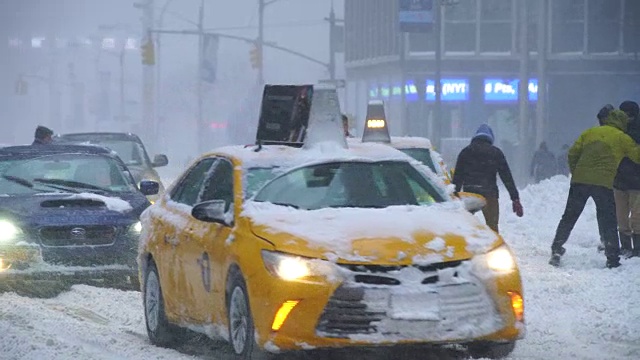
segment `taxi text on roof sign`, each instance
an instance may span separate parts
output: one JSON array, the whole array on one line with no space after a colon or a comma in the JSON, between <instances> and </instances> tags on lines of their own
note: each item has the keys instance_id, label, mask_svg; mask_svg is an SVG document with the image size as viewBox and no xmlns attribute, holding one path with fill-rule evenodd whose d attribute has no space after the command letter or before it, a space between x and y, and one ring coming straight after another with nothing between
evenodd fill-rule
<instances>
[{"instance_id":1,"label":"taxi text on roof sign","mask_svg":"<svg viewBox=\"0 0 640 360\"><path fill-rule=\"evenodd\" d=\"M346 143L341 126L341 113L337 93L335 87L307 85L266 85L263 94L261 110L256 139L256 143L265 145L272 144L280 144L301 147L308 147L320 142L332 142L342 147L346 147Z\"/></svg>"},{"instance_id":2,"label":"taxi text on roof sign","mask_svg":"<svg viewBox=\"0 0 640 360\"><path fill-rule=\"evenodd\" d=\"M373 100L368 102L367 115L362 141L365 142L379 142L390 143L391 139L389 133L383 102L378 100Z\"/></svg>"}]
</instances>

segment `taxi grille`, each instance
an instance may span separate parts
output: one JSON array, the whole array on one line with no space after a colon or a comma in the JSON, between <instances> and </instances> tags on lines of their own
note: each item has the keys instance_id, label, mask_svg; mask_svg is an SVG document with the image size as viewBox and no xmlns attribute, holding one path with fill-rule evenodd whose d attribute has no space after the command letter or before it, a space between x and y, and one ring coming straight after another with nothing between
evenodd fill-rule
<instances>
[{"instance_id":1,"label":"taxi grille","mask_svg":"<svg viewBox=\"0 0 640 360\"><path fill-rule=\"evenodd\" d=\"M101 225L93 225L89 226L50 226L41 228L39 231L41 241L44 246L80 246L103 245L108 245L113 244L117 234L117 228L113 226Z\"/></svg>"},{"instance_id":2,"label":"taxi grille","mask_svg":"<svg viewBox=\"0 0 640 360\"><path fill-rule=\"evenodd\" d=\"M385 316L385 312L375 311L369 310L366 304L362 302L364 298L364 288L339 287L336 291L326 306L317 326L317 330L322 333L331 334L331 337L345 337L352 334L370 334L376 332L376 327L372 323L382 320Z\"/></svg>"},{"instance_id":3,"label":"taxi grille","mask_svg":"<svg viewBox=\"0 0 640 360\"><path fill-rule=\"evenodd\" d=\"M412 266L420 270L424 277L416 276L410 282L398 274L408 267L355 266L343 266L352 271L352 277L338 288L329 300L317 324L316 331L319 336L329 338L349 338L354 335L363 340L371 336L373 340L378 336L409 340L447 340L447 335L455 339L457 330L470 326L475 326L479 329L495 328L501 322L493 302L481 283L475 280L463 278L455 268L462 265L464 260L420 267ZM391 299L397 288L403 294L403 288L418 290L423 287L437 294L438 313L437 318L427 320L418 320L398 319L390 309ZM446 279L441 279L438 270L445 270L450 276ZM416 303L416 308L420 307L421 303Z\"/></svg>"}]
</instances>

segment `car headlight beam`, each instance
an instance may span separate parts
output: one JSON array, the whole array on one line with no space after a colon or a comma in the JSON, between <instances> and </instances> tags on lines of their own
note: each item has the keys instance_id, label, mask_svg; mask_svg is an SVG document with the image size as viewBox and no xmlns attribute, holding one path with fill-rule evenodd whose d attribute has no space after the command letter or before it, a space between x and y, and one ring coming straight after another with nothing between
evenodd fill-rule
<instances>
[{"instance_id":1,"label":"car headlight beam","mask_svg":"<svg viewBox=\"0 0 640 360\"><path fill-rule=\"evenodd\" d=\"M507 272L516 269L516 263L515 259L513 255L506 245L503 245L489 252L485 255L486 261L486 265L492 270L500 272Z\"/></svg>"},{"instance_id":2,"label":"car headlight beam","mask_svg":"<svg viewBox=\"0 0 640 360\"><path fill-rule=\"evenodd\" d=\"M309 259L291 255L275 252L263 250L262 253L263 262L268 272L273 275L286 281L301 281L314 276L321 276L330 277L336 273L331 265L325 261L317 259Z\"/></svg>"},{"instance_id":3,"label":"car headlight beam","mask_svg":"<svg viewBox=\"0 0 640 360\"><path fill-rule=\"evenodd\" d=\"M11 222L7 220L0 220L0 242L5 242L12 241L21 234L21 230Z\"/></svg>"}]
</instances>

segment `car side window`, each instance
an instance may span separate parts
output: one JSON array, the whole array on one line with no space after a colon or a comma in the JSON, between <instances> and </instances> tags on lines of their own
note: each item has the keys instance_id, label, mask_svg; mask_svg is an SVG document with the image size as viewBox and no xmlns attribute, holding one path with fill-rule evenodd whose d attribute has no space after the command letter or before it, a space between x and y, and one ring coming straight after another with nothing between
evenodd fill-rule
<instances>
[{"instance_id":1,"label":"car side window","mask_svg":"<svg viewBox=\"0 0 640 360\"><path fill-rule=\"evenodd\" d=\"M208 158L201 161L193 167L185 177L181 180L179 184L171 194L171 199L176 202L191 206L195 205L198 201L199 196L204 183L208 176L213 165L216 160L215 158Z\"/></svg>"},{"instance_id":2,"label":"car side window","mask_svg":"<svg viewBox=\"0 0 640 360\"><path fill-rule=\"evenodd\" d=\"M228 159L220 159L212 170L210 175L205 183L200 197L198 201L201 202L215 200L224 200L226 203L226 210L228 211L233 203L234 199L233 183L233 165Z\"/></svg>"}]
</instances>

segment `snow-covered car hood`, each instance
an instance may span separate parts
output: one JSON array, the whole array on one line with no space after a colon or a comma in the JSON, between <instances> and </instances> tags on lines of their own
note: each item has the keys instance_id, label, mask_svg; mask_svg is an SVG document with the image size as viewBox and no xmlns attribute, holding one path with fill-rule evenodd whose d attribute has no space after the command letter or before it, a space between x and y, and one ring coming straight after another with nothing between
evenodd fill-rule
<instances>
[{"instance_id":1,"label":"snow-covered car hood","mask_svg":"<svg viewBox=\"0 0 640 360\"><path fill-rule=\"evenodd\" d=\"M384 265L428 264L466 259L476 254L483 253L500 244L502 239L465 210L458 203L450 202L429 206L394 206L383 209L334 208L315 210L300 210L268 203L248 202L245 206L242 215L249 219L253 234L274 244L276 250L297 255L339 262L360 263L374 263Z\"/></svg>"},{"instance_id":2,"label":"snow-covered car hood","mask_svg":"<svg viewBox=\"0 0 640 360\"><path fill-rule=\"evenodd\" d=\"M46 193L30 195L10 196L0 196L0 213L9 213L15 217L26 218L88 216L92 215L101 216L108 215L122 217L139 217L140 213L149 205L147 199L140 193L132 192L128 193L121 193L111 196L107 196L90 193L73 194L69 193Z\"/></svg>"}]
</instances>

